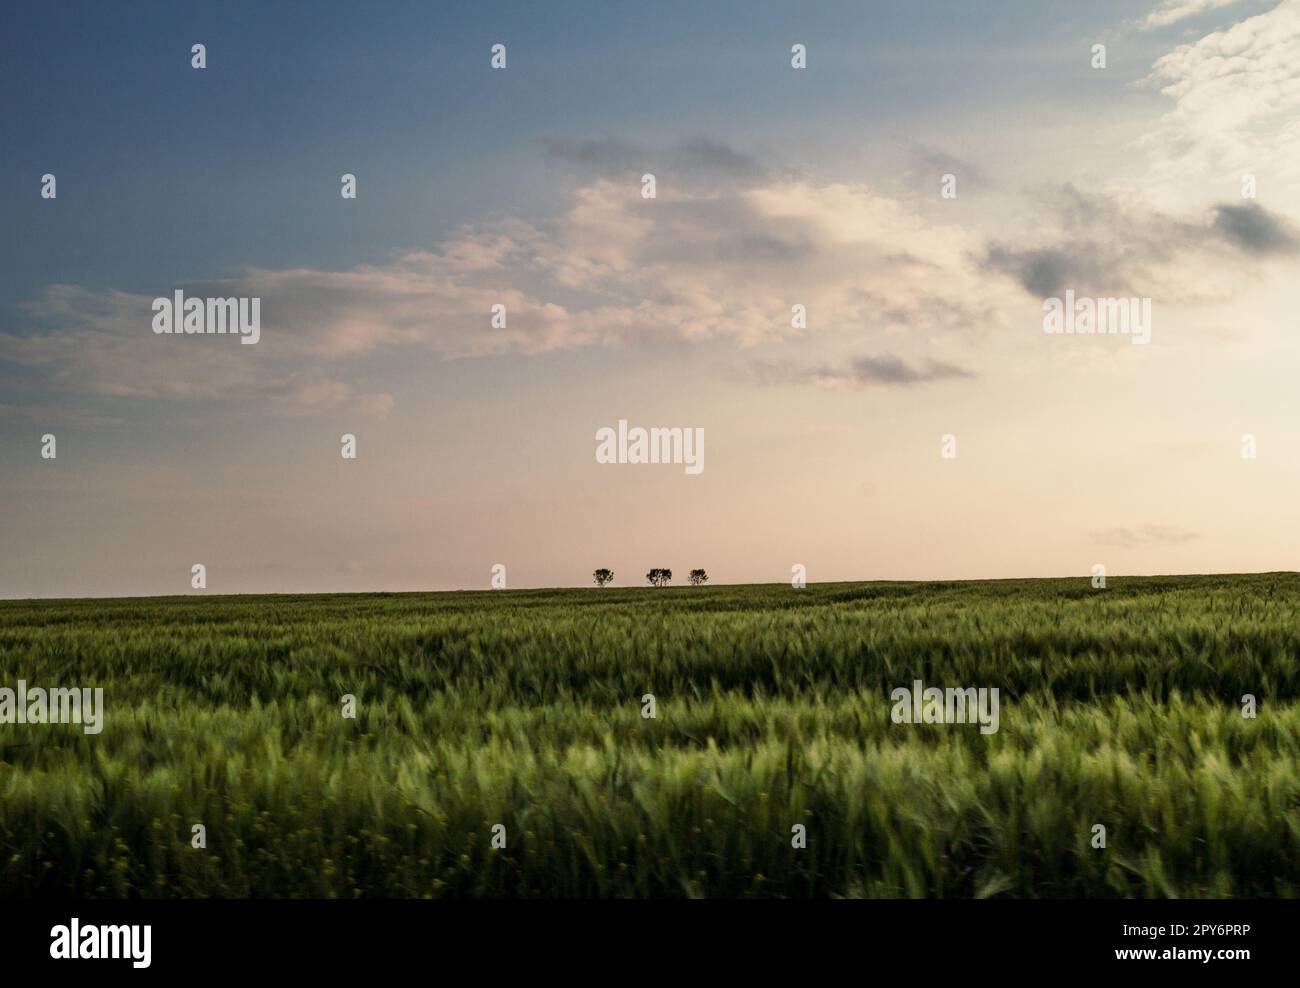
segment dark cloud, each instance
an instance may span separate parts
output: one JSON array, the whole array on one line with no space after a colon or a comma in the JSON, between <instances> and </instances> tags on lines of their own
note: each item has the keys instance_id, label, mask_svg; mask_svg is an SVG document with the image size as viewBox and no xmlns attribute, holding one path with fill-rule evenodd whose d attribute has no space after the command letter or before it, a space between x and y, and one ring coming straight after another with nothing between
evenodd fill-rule
<instances>
[{"instance_id":1,"label":"dark cloud","mask_svg":"<svg viewBox=\"0 0 1300 988\"><path fill-rule=\"evenodd\" d=\"M893 385L910 385L951 378L971 378L976 376L965 369L945 363L928 360L922 368L913 367L895 355L885 355L877 357L861 357L851 363L851 378L862 385L877 383Z\"/></svg>"},{"instance_id":2,"label":"dark cloud","mask_svg":"<svg viewBox=\"0 0 1300 988\"><path fill-rule=\"evenodd\" d=\"M703 138L684 142L669 153L669 160L695 173L750 179L764 178L769 171L753 157L738 151L723 143Z\"/></svg>"},{"instance_id":3,"label":"dark cloud","mask_svg":"<svg viewBox=\"0 0 1300 988\"><path fill-rule=\"evenodd\" d=\"M748 377L762 384L812 384L825 387L865 388L874 386L903 387L915 386L941 380L975 378L975 374L963 368L943 362L928 360L920 365L912 365L892 353L876 356L864 356L853 360L845 367L796 367L770 362L756 362L750 365Z\"/></svg>"},{"instance_id":4,"label":"dark cloud","mask_svg":"<svg viewBox=\"0 0 1300 988\"><path fill-rule=\"evenodd\" d=\"M742 262L765 263L787 263L805 259L817 253L816 247L805 239L788 239L762 232L755 232L728 238L716 244L716 258L729 263Z\"/></svg>"},{"instance_id":5,"label":"dark cloud","mask_svg":"<svg viewBox=\"0 0 1300 988\"><path fill-rule=\"evenodd\" d=\"M772 270L808 261L819 252L806 224L792 218L768 217L760 214L741 192L738 183L731 183L720 193L679 198L666 197L656 203L653 226L643 230L636 242L632 255L636 263L643 265L691 266L701 272L727 270L753 275L757 269ZM678 185L680 176L675 175L673 181Z\"/></svg>"},{"instance_id":6,"label":"dark cloud","mask_svg":"<svg viewBox=\"0 0 1300 988\"><path fill-rule=\"evenodd\" d=\"M1300 241L1285 221L1255 204L1221 204L1196 221L1184 220L1111 197L1086 193L1069 184L1038 195L1050 236L1030 245L990 242L978 261L984 270L1008 276L1035 298L1060 297L1066 289L1102 296L1131 295L1192 299L1198 290L1195 263L1220 265L1244 262L1248 256L1291 253L1300 248Z\"/></svg>"},{"instance_id":7,"label":"dark cloud","mask_svg":"<svg viewBox=\"0 0 1300 988\"><path fill-rule=\"evenodd\" d=\"M543 138L541 142L548 162L569 166L584 174L593 174L605 177L625 174L636 170L639 163L644 171L645 153L634 146L617 140L577 140L565 138Z\"/></svg>"},{"instance_id":8,"label":"dark cloud","mask_svg":"<svg viewBox=\"0 0 1300 988\"><path fill-rule=\"evenodd\" d=\"M1085 244L1079 248L1051 247L1017 250L1000 245L991 245L983 261L987 268L1011 276L1031 295L1047 298L1062 295L1067 288L1079 289L1106 280L1106 275L1098 261L1099 255L1095 245Z\"/></svg>"},{"instance_id":9,"label":"dark cloud","mask_svg":"<svg viewBox=\"0 0 1300 988\"><path fill-rule=\"evenodd\" d=\"M622 178L652 172L661 180L667 175L683 175L694 181L730 180L745 183L761 181L769 175L769 170L755 158L724 143L705 138L690 139L667 148L649 148L615 139L587 140L558 137L541 139L547 162L578 173L581 177Z\"/></svg>"},{"instance_id":10,"label":"dark cloud","mask_svg":"<svg viewBox=\"0 0 1300 988\"><path fill-rule=\"evenodd\" d=\"M1252 254L1277 254L1294 253L1300 245L1293 231L1279 218L1271 214L1256 203L1246 203L1241 205L1221 204L1215 207L1213 227L1226 241Z\"/></svg>"},{"instance_id":11,"label":"dark cloud","mask_svg":"<svg viewBox=\"0 0 1300 988\"><path fill-rule=\"evenodd\" d=\"M989 243L981 264L987 270L1011 277L1029 294L1041 298L1061 296L1066 289L1103 295L1130 294L1135 283L1149 282L1146 272L1151 265L1165 260L1174 244L1184 241L1191 231L1184 225L1156 213L1137 218L1124 205L1106 197L1088 194L1068 184L1041 191L1035 197L1042 214L1041 225L1052 231L1050 240L1029 245Z\"/></svg>"},{"instance_id":12,"label":"dark cloud","mask_svg":"<svg viewBox=\"0 0 1300 988\"><path fill-rule=\"evenodd\" d=\"M970 185L983 186L992 185L984 171L971 162L934 146L912 140L907 142L906 149L907 160L912 174L932 177L936 183L943 174L952 174L957 178L959 190Z\"/></svg>"}]
</instances>

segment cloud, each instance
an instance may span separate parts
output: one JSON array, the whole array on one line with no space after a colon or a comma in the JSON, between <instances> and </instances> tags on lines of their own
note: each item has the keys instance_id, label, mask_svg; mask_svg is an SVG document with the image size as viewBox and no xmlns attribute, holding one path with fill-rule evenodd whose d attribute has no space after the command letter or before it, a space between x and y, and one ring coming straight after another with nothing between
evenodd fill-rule
<instances>
[{"instance_id":1,"label":"cloud","mask_svg":"<svg viewBox=\"0 0 1300 988\"><path fill-rule=\"evenodd\" d=\"M548 137L541 140L548 164L567 170L588 181L601 178L623 181L640 179L644 173L654 173L657 180L668 184L684 182L692 186L725 180L755 184L770 178L773 171L757 159L726 144L705 138L687 140L661 150L612 139L594 140L563 137Z\"/></svg>"},{"instance_id":2,"label":"cloud","mask_svg":"<svg viewBox=\"0 0 1300 988\"><path fill-rule=\"evenodd\" d=\"M117 426L123 424L123 420L116 416L59 405L30 404L20 405L0 402L0 419L20 418L46 426L56 425L85 426Z\"/></svg>"},{"instance_id":3,"label":"cloud","mask_svg":"<svg viewBox=\"0 0 1300 988\"><path fill-rule=\"evenodd\" d=\"M1145 83L1159 88L1175 105L1145 137L1158 181L1172 182L1194 176L1234 182L1244 173L1269 173L1286 180L1300 179L1300 76L1294 68L1300 63L1300 0L1283 0L1275 8L1183 45L1156 61Z\"/></svg>"},{"instance_id":4,"label":"cloud","mask_svg":"<svg viewBox=\"0 0 1300 988\"><path fill-rule=\"evenodd\" d=\"M1147 29L1167 26L1188 18L1201 14L1213 9L1217 9L1232 5L1239 0L1163 0L1162 4L1142 22L1142 27Z\"/></svg>"},{"instance_id":5,"label":"cloud","mask_svg":"<svg viewBox=\"0 0 1300 988\"><path fill-rule=\"evenodd\" d=\"M0 333L0 358L25 368L28 375L41 374L51 389L123 399L165 399L202 402L235 402L264 401L275 411L293 415L349 407L364 414L383 416L393 406L390 394L360 392L314 365L301 366L293 359L270 359L261 345L245 346L234 336L156 336L151 330L151 297L121 292L99 293L68 285L52 285L25 307L49 328L36 334ZM271 351L292 356L296 347L283 342Z\"/></svg>"},{"instance_id":6,"label":"cloud","mask_svg":"<svg viewBox=\"0 0 1300 988\"><path fill-rule=\"evenodd\" d=\"M910 364L895 354L884 354L876 356L864 356L853 360L845 367L822 366L799 368L773 362L756 361L749 366L748 378L764 384L810 384L829 389L857 389L875 386L896 387L908 387L949 379L975 378L975 374L968 370L948 363L926 360L918 364Z\"/></svg>"},{"instance_id":7,"label":"cloud","mask_svg":"<svg viewBox=\"0 0 1300 988\"><path fill-rule=\"evenodd\" d=\"M382 418L396 405L393 395L356 384L418 355L451 360L657 343L711 343L741 348L790 342L871 343L890 336L889 353L839 366L816 366L784 377L829 388L914 385L972 376L958 364L914 359L903 342L952 336L960 349L993 339L1024 306L1024 292L1041 299L1073 290L1098 296L1138 295L1176 302L1239 294L1246 262L1289 252L1296 242L1287 222L1260 207L1225 204L1190 220L1157 212L1131 196L1086 193L1070 185L1047 190L1017 240L988 241L978 230L938 221L864 183L821 182L781 172L721 143L696 139L656 153L618 142L550 139L546 154L589 173L560 199L554 212L535 219L499 218L467 224L429 247L343 270L249 268L231 277L155 288L149 295L51 285L27 306L37 331L0 333L0 359L19 365L35 387L109 397L233 403L286 415L312 415L333 409ZM189 296L262 298L262 340L253 347L226 336L156 336L150 331L152 297L180 288ZM654 200L641 197L641 159L667 163ZM794 329L791 310L799 304L807 311L807 328ZM492 324L493 307L505 306L505 325ZM943 153L917 146L936 165Z\"/></svg>"},{"instance_id":8,"label":"cloud","mask_svg":"<svg viewBox=\"0 0 1300 988\"><path fill-rule=\"evenodd\" d=\"M0 333L0 359L17 363L55 389L121 397L258 403L283 414L310 414L339 407L379 416L393 408L393 396L359 388L350 383L375 362L402 360L419 353L452 360L585 347L624 347L653 342L717 342L743 348L793 339L955 333L966 337L992 331L1014 291L985 277L977 258L982 242L973 232L928 221L904 204L862 184L816 183L763 170L747 156L715 143L697 140L672 148L669 157L687 163L693 178L688 186L661 179L656 200L642 199L638 175L624 181L600 176L574 188L555 214L532 221L498 219L467 225L429 248L337 272L308 268L248 269L233 277L179 286L158 285L155 294L167 295L180 286L189 296L245 296L262 298L262 341L251 347L225 336L155 336L150 329L152 295L51 286L27 306L39 331ZM624 157L623 146L606 143L553 145L551 151L595 166ZM863 380L907 374L895 366L867 366L854 372ZM792 306L808 310L807 329L792 328ZM505 305L505 327L492 326L492 308ZM924 380L945 373L942 367L918 370ZM746 182L718 178L745 174Z\"/></svg>"},{"instance_id":9,"label":"cloud","mask_svg":"<svg viewBox=\"0 0 1300 988\"><path fill-rule=\"evenodd\" d=\"M969 378L974 376L971 372L959 367L936 361L927 361L922 368L914 368L891 354L878 357L863 357L853 361L850 367L850 380L863 384L910 385L951 378Z\"/></svg>"},{"instance_id":10,"label":"cloud","mask_svg":"<svg viewBox=\"0 0 1300 988\"><path fill-rule=\"evenodd\" d=\"M1253 254L1293 254L1300 245L1294 233L1284 221L1271 215L1255 202L1241 205L1222 204L1215 207L1214 226L1228 241Z\"/></svg>"},{"instance_id":11,"label":"cloud","mask_svg":"<svg viewBox=\"0 0 1300 988\"><path fill-rule=\"evenodd\" d=\"M1156 297L1168 303L1189 303L1233 297L1241 291L1241 281L1261 255L1286 255L1298 245L1287 221L1256 204L1217 204L1204 214L1188 218L1173 216L1117 194L1090 194L1068 185L1043 196L1037 234L1021 245L995 241L986 245L982 258L984 269L1011 277L1028 294L1037 298L1060 297L1066 289L1099 297L1129 296Z\"/></svg>"},{"instance_id":12,"label":"cloud","mask_svg":"<svg viewBox=\"0 0 1300 988\"><path fill-rule=\"evenodd\" d=\"M986 261L989 268L1010 275L1031 295L1045 297L1060 296L1068 286L1100 284L1105 278L1105 266L1099 262L1092 245L1084 244L1073 249L1055 246L1019 250L995 243L988 250Z\"/></svg>"},{"instance_id":13,"label":"cloud","mask_svg":"<svg viewBox=\"0 0 1300 988\"><path fill-rule=\"evenodd\" d=\"M905 152L911 175L919 174L932 177L935 182L944 174L952 174L957 178L962 188L976 187L993 184L983 170L973 163L937 147L910 139L905 146Z\"/></svg>"},{"instance_id":14,"label":"cloud","mask_svg":"<svg viewBox=\"0 0 1300 988\"><path fill-rule=\"evenodd\" d=\"M1092 532L1090 536L1097 544L1130 549L1137 547L1174 547L1183 545L1198 538L1197 533L1170 525L1156 524L1148 524L1136 528L1118 527Z\"/></svg>"}]
</instances>

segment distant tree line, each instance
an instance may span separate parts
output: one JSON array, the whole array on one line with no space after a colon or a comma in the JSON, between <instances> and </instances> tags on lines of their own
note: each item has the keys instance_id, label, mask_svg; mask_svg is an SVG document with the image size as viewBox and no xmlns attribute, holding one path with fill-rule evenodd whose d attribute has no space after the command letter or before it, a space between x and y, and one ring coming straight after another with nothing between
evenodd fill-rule
<instances>
[{"instance_id":1,"label":"distant tree line","mask_svg":"<svg viewBox=\"0 0 1300 988\"><path fill-rule=\"evenodd\" d=\"M668 585L672 578L672 570L665 568L651 568L646 575L647 582L654 587L663 587ZM614 574L612 570L602 567L593 571L593 582L600 588L604 588L613 582ZM692 586L700 586L707 582L709 578L706 571L701 567L690 571L688 579Z\"/></svg>"}]
</instances>

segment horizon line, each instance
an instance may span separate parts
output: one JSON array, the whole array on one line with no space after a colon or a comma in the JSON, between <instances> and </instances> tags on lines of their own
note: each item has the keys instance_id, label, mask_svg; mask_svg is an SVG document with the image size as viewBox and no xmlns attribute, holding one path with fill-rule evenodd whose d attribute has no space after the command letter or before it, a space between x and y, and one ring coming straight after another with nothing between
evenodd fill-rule
<instances>
[{"instance_id":1,"label":"horizon line","mask_svg":"<svg viewBox=\"0 0 1300 988\"><path fill-rule=\"evenodd\" d=\"M495 589L488 587L423 590L273 591L240 593L217 593L195 592L178 594L83 596L0 597L0 604L54 602L207 599L266 597L319 597L469 594L508 594L565 591L698 591L711 589L790 586L787 580L761 583L713 583L697 586L685 583L674 586L658 587L642 584L602 588L590 584L505 588ZM898 579L810 581L802 589L814 586L911 585L966 583L1053 582L1068 580L1091 581L1091 574L1069 574L1064 576ZM1279 575L1300 576L1300 570L1265 570L1261 571L1176 573L1132 573L1120 575L1106 574L1106 580L1219 578Z\"/></svg>"}]
</instances>

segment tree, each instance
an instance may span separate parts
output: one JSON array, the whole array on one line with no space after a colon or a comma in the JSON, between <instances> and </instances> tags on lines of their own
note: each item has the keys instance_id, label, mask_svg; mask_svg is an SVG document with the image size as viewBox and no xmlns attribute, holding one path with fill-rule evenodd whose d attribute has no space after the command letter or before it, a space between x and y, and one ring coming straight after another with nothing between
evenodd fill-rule
<instances>
[{"instance_id":1,"label":"tree","mask_svg":"<svg viewBox=\"0 0 1300 988\"><path fill-rule=\"evenodd\" d=\"M708 575L704 569L700 568L691 570L689 576L689 581L692 586L699 586L708 581Z\"/></svg>"},{"instance_id":2,"label":"tree","mask_svg":"<svg viewBox=\"0 0 1300 988\"><path fill-rule=\"evenodd\" d=\"M593 577L594 581L598 587L603 588L609 584L614 579L614 573L607 568L598 568L593 573Z\"/></svg>"},{"instance_id":3,"label":"tree","mask_svg":"<svg viewBox=\"0 0 1300 988\"><path fill-rule=\"evenodd\" d=\"M665 586L671 581L672 573L670 569L660 568L654 568L649 571L646 576L649 583L655 587L661 587Z\"/></svg>"}]
</instances>

